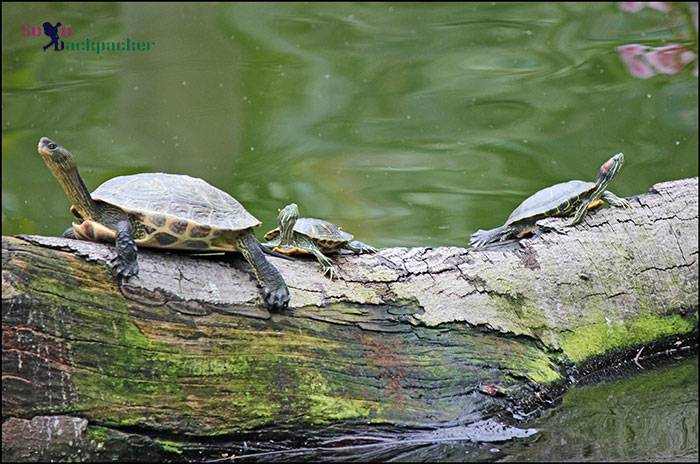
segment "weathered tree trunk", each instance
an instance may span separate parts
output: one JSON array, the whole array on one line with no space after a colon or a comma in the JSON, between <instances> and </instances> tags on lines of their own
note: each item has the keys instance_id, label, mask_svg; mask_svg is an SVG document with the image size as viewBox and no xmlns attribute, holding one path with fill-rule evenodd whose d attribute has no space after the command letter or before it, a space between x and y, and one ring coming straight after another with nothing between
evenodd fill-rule
<instances>
[{"instance_id":1,"label":"weathered tree trunk","mask_svg":"<svg viewBox=\"0 0 700 464\"><path fill-rule=\"evenodd\" d=\"M261 449L319 444L325 439L345 444L371 432L374 440L402 431L436 427L458 427L464 436L486 440L519 435L517 429L494 431L488 417L522 414L550 402L549 398L590 371L624 360L635 367L664 349L681 350L697 346L698 270L698 179L694 178L655 185L649 193L631 199L632 209L607 208L590 213L581 225L567 229L559 218L540 222L553 229L539 237L523 240L507 249L468 250L461 248L390 248L373 255L335 257L342 277L334 282L322 276L315 261L271 259L286 279L292 295L290 310L274 315L262 307L252 274L243 261L140 250L140 275L118 287L106 264L113 256L113 246L35 236L3 237L2 297L3 301L3 459L143 459L212 456L214 451L240 452L244 441ZM463 425L487 424L476 431Z\"/></svg>"}]
</instances>

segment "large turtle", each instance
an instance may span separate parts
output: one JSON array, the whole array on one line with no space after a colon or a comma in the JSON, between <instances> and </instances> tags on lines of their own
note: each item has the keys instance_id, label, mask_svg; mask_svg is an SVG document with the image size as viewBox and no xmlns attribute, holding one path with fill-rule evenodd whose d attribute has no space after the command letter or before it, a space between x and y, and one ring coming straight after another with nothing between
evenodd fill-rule
<instances>
[{"instance_id":1,"label":"large turtle","mask_svg":"<svg viewBox=\"0 0 700 464\"><path fill-rule=\"evenodd\" d=\"M188 176L159 173L147 173L117 177L106 181L90 194L79 174L73 155L68 150L43 136L38 143L38 152L61 185L72 204L71 210L77 219L63 236L85 240L115 242L117 255L113 262L115 272L119 279L138 275L137 246L179 250L241 252L252 267L256 277L262 287L265 302L271 309L283 309L288 305L289 291L279 271L267 261L252 230L262 224L231 196L200 179Z\"/></svg>"},{"instance_id":2,"label":"large turtle","mask_svg":"<svg viewBox=\"0 0 700 464\"><path fill-rule=\"evenodd\" d=\"M323 253L348 253L352 254L373 253L377 251L374 247L353 239L353 235L346 232L330 222L314 218L299 218L299 210L297 205L292 203L279 211L278 218L279 227L267 232L264 237L268 241L260 245L275 252L286 254L312 254L319 262L324 272L332 279L337 275L337 270L333 262Z\"/></svg>"},{"instance_id":3,"label":"large turtle","mask_svg":"<svg viewBox=\"0 0 700 464\"><path fill-rule=\"evenodd\" d=\"M474 247L480 247L491 243L505 240L514 237L521 237L526 234L537 229L536 221L546 217L568 215L575 212L572 220L568 222L567 226L575 225L582 220L588 210L598 206L604 202L616 207L630 207L629 202L606 190L607 186L619 171L624 162L624 153L618 153L604 163L600 168L599 175L595 183L576 180L557 184L539 191L522 202L510 215L503 226L489 230L479 230L470 236L470 245Z\"/></svg>"}]
</instances>

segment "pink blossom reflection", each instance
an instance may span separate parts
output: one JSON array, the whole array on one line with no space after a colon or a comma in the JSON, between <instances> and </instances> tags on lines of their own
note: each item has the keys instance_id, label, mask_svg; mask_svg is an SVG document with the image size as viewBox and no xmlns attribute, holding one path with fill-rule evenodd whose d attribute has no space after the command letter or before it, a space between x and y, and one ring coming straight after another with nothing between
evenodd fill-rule
<instances>
[{"instance_id":1,"label":"pink blossom reflection","mask_svg":"<svg viewBox=\"0 0 700 464\"><path fill-rule=\"evenodd\" d=\"M646 7L654 9L658 11L666 13L671 10L671 6L670 2L618 2L619 9L626 12L637 12Z\"/></svg>"},{"instance_id":2,"label":"pink blossom reflection","mask_svg":"<svg viewBox=\"0 0 700 464\"><path fill-rule=\"evenodd\" d=\"M696 59L696 54L682 46L677 44L671 44L666 46L654 48L638 44L628 44L617 48L619 54L622 61L633 76L643 79L647 79L657 74L677 74L688 64L692 62ZM697 75L697 71L693 72Z\"/></svg>"},{"instance_id":3,"label":"pink blossom reflection","mask_svg":"<svg viewBox=\"0 0 700 464\"><path fill-rule=\"evenodd\" d=\"M644 58L644 54L648 47L636 44L629 44L617 48L621 59L631 74L636 77L643 79L647 79L655 75L654 71Z\"/></svg>"},{"instance_id":4,"label":"pink blossom reflection","mask_svg":"<svg viewBox=\"0 0 700 464\"><path fill-rule=\"evenodd\" d=\"M648 62L655 68L658 73L669 74L676 74L682 70L687 64L695 60L697 54L679 45L672 44L667 46L655 48L648 51L645 56Z\"/></svg>"}]
</instances>

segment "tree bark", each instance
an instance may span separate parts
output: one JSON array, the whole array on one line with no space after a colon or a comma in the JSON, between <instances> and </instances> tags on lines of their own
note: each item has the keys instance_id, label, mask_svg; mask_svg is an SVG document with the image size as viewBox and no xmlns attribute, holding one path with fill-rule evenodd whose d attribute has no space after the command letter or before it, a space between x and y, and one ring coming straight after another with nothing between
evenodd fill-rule
<instances>
[{"instance_id":1,"label":"tree bark","mask_svg":"<svg viewBox=\"0 0 700 464\"><path fill-rule=\"evenodd\" d=\"M3 460L209 458L216 452L240 452L246 441L265 450L323 442L347 443L390 435L423 428L449 429L484 440L529 434L513 427L494 428L491 418L521 417L548 404L573 382L618 362L638 369L659 353L697 348L698 268L698 179L693 178L654 185L650 192L630 199L631 209L608 208L592 211L580 225L568 229L558 217L539 221L549 230L540 236L482 250L451 247L387 248L374 255L334 257L341 277L333 282L322 276L316 261L269 258L287 280L291 295L290 310L273 315L263 307L251 272L243 260L139 250L140 275L118 286L109 270L114 246L60 238L24 236L2 238L3 364Z\"/></svg>"}]
</instances>

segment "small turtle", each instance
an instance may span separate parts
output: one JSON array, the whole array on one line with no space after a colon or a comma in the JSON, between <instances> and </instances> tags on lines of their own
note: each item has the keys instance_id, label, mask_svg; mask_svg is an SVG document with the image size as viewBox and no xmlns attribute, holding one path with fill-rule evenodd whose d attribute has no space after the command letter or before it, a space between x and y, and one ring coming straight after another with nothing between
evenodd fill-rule
<instances>
[{"instance_id":1,"label":"small turtle","mask_svg":"<svg viewBox=\"0 0 700 464\"><path fill-rule=\"evenodd\" d=\"M320 219L310 218L299 218L299 210L297 205L293 203L279 211L278 218L279 227L267 232L264 237L268 242L260 244L275 252L286 254L311 254L319 261L324 274L328 274L331 279L337 276L337 268L333 263L324 253L344 253L352 254L375 253L377 249L362 242L353 239L353 235L346 232L332 223Z\"/></svg>"},{"instance_id":2,"label":"small turtle","mask_svg":"<svg viewBox=\"0 0 700 464\"><path fill-rule=\"evenodd\" d=\"M576 180L557 184L539 191L522 202L510 215L503 226L489 230L479 230L470 236L470 245L474 247L480 247L493 242L503 241L513 237L521 237L528 233L537 230L536 221L546 217L569 215L575 211L574 217L566 226L572 226L580 222L588 210L598 206L605 202L616 207L630 207L629 202L606 190L607 186L619 171L625 161L623 153L618 153L604 163L600 168L599 175L595 183Z\"/></svg>"},{"instance_id":3,"label":"small turtle","mask_svg":"<svg viewBox=\"0 0 700 464\"><path fill-rule=\"evenodd\" d=\"M72 204L71 210L77 220L63 235L69 238L116 243L117 255L113 262L115 272L118 278L127 278L138 274L137 247L149 247L175 250L241 252L252 267L256 277L262 287L265 302L271 309L283 309L288 305L289 293L286 284L277 269L266 260L259 243L253 233L253 228L262 224L231 196L200 179L188 176L159 173L145 173L118 177L108 180L90 194L79 174L73 155L67 150L43 136L38 143L38 152L63 188Z\"/></svg>"}]
</instances>

